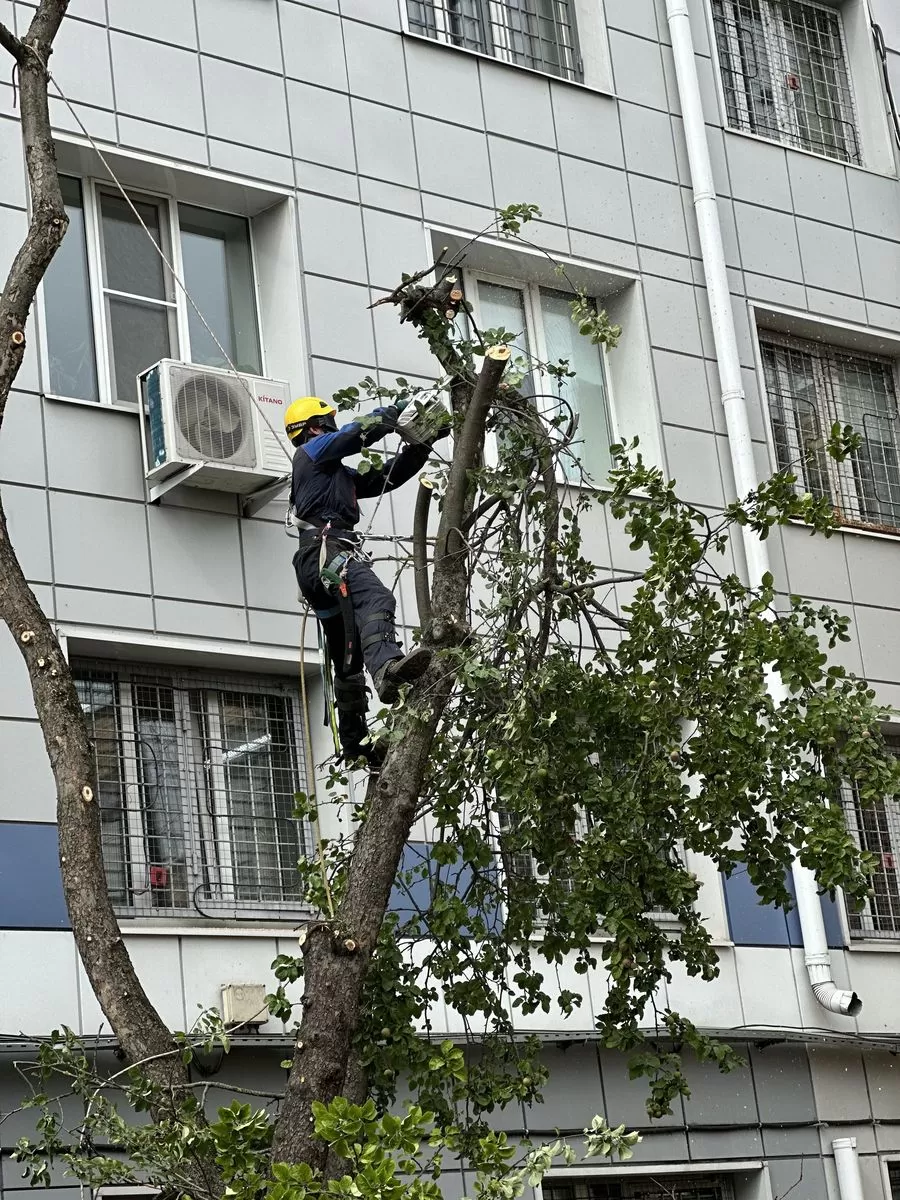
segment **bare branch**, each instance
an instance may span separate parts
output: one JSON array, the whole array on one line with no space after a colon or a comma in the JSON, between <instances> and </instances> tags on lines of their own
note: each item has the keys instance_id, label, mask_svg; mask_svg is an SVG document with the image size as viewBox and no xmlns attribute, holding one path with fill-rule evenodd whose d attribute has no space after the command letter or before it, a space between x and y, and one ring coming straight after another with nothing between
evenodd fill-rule
<instances>
[{"instance_id":1,"label":"bare branch","mask_svg":"<svg viewBox=\"0 0 900 1200\"><path fill-rule=\"evenodd\" d=\"M0 46L9 52L18 63L22 62L22 58L26 52L23 45L7 26L0 22Z\"/></svg>"}]
</instances>

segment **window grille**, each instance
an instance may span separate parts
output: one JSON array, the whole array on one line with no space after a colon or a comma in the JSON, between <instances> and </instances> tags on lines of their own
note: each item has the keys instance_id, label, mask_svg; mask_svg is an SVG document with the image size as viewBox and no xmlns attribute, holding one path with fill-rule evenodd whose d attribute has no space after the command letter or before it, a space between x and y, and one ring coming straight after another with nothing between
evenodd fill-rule
<instances>
[{"instance_id":1,"label":"window grille","mask_svg":"<svg viewBox=\"0 0 900 1200\"><path fill-rule=\"evenodd\" d=\"M847 162L860 163L861 159L852 93L839 13L801 0L713 0L714 26L729 126Z\"/></svg>"},{"instance_id":2,"label":"window grille","mask_svg":"<svg viewBox=\"0 0 900 1200\"><path fill-rule=\"evenodd\" d=\"M686 1179L666 1175L658 1178L644 1177L605 1179L582 1179L563 1182L549 1179L542 1183L543 1200L733 1200L734 1195L731 1183L727 1178L696 1175Z\"/></svg>"},{"instance_id":3,"label":"window grille","mask_svg":"<svg viewBox=\"0 0 900 1200\"><path fill-rule=\"evenodd\" d=\"M761 350L778 467L796 474L798 490L829 499L844 522L892 531L900 530L900 426L894 380L894 366L890 360L847 352L835 347L767 333L761 336ZM825 443L833 423L850 424L863 438L861 447L840 464L826 453Z\"/></svg>"},{"instance_id":4,"label":"window grille","mask_svg":"<svg viewBox=\"0 0 900 1200\"><path fill-rule=\"evenodd\" d=\"M892 1200L900 1200L900 1162L888 1162L888 1177Z\"/></svg>"},{"instance_id":5,"label":"window grille","mask_svg":"<svg viewBox=\"0 0 900 1200\"><path fill-rule=\"evenodd\" d=\"M500 60L571 80L582 81L583 71L578 49L577 33L572 9L574 0L407 0L407 11L410 30L444 43L482 53Z\"/></svg>"},{"instance_id":6,"label":"window grille","mask_svg":"<svg viewBox=\"0 0 900 1200\"><path fill-rule=\"evenodd\" d=\"M849 914L850 935L861 938L897 938L900 934L900 805L897 798L891 797L863 807L855 789L847 786L842 798L848 828L861 848L875 855L878 863L870 880L871 892L861 912ZM896 756L900 756L900 737L887 737L888 749Z\"/></svg>"},{"instance_id":7,"label":"window grille","mask_svg":"<svg viewBox=\"0 0 900 1200\"><path fill-rule=\"evenodd\" d=\"M96 753L103 851L109 889L117 911L128 916L260 917L293 915L302 902L297 862L311 851L307 829L293 817L294 798L303 761L295 695L286 685L239 677L175 676L143 668L91 663L74 665L77 691Z\"/></svg>"}]
</instances>

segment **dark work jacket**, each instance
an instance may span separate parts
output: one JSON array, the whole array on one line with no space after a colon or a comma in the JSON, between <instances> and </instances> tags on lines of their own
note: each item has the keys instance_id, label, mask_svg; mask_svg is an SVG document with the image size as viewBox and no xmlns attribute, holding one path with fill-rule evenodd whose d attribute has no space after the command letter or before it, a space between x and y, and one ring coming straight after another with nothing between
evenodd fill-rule
<instances>
[{"instance_id":1,"label":"dark work jacket","mask_svg":"<svg viewBox=\"0 0 900 1200\"><path fill-rule=\"evenodd\" d=\"M365 447L381 439L394 429L394 422L390 419L363 423L359 420L348 423L336 431L322 433L297 448L293 457L291 503L297 518L321 526L330 522L337 529L351 530L361 519L357 499L374 497L393 490L413 477L427 462L429 447L425 445L407 445L395 456L387 460L380 470L371 467L365 474L344 465L341 459L358 454ZM385 410L377 408L367 418L391 415Z\"/></svg>"}]
</instances>

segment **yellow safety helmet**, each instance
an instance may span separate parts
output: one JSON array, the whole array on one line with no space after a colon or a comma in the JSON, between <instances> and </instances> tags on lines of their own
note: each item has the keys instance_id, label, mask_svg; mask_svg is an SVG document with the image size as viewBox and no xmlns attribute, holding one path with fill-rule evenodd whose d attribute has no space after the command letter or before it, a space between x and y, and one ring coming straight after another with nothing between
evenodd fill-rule
<instances>
[{"instance_id":1,"label":"yellow safety helmet","mask_svg":"<svg viewBox=\"0 0 900 1200\"><path fill-rule=\"evenodd\" d=\"M322 417L335 414L337 410L335 406L317 397L307 396L294 400L288 407L285 413L285 428L287 435L292 442L308 422L316 417Z\"/></svg>"}]
</instances>

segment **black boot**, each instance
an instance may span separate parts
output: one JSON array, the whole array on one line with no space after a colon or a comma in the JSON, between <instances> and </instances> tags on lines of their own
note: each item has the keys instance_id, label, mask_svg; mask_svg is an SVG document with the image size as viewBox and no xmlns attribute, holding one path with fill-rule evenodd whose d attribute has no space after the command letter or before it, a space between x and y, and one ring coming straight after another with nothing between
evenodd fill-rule
<instances>
[{"instance_id":1,"label":"black boot","mask_svg":"<svg viewBox=\"0 0 900 1200\"><path fill-rule=\"evenodd\" d=\"M372 770L377 770L383 764L387 748L371 739L366 722L367 700L368 694L363 673L343 679L335 677L335 705L338 723L338 733L344 760L348 764L364 759Z\"/></svg>"},{"instance_id":2,"label":"black boot","mask_svg":"<svg viewBox=\"0 0 900 1200\"><path fill-rule=\"evenodd\" d=\"M375 674L373 681L379 699L386 704L394 704L399 697L400 686L414 681L421 677L431 662L432 651L423 647L416 647L405 655L391 660Z\"/></svg>"}]
</instances>

